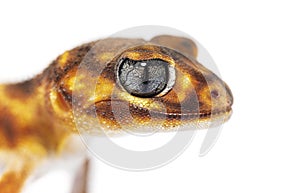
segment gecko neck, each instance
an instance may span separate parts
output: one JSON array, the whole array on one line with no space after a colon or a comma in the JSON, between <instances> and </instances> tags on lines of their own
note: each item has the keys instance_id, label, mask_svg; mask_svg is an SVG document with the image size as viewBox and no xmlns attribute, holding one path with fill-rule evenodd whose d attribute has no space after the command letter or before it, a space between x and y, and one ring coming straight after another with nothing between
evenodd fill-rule
<instances>
[{"instance_id":1,"label":"gecko neck","mask_svg":"<svg viewBox=\"0 0 300 193\"><path fill-rule=\"evenodd\" d=\"M59 141L61 137L65 136L68 131L64 126L59 127L55 124L57 121L57 116L54 116L54 112L49 109L49 98L48 84L43 84L42 80L37 77L36 78L19 83L11 84L4 84L0 85L0 101L1 99L0 108L0 148L4 146L11 147L16 146L21 142L19 141L28 138L35 140L41 140L44 146L47 146L47 149L55 149L57 144L52 142L56 140Z\"/></svg>"},{"instance_id":2,"label":"gecko neck","mask_svg":"<svg viewBox=\"0 0 300 193\"><path fill-rule=\"evenodd\" d=\"M40 96L41 98L42 92L40 92L44 90L38 88L36 79L32 79L20 83L4 84L0 85L0 96L1 100L0 109L1 109L0 114L2 118L5 114L12 114L14 118L19 119L23 117L27 117L28 118L33 116L36 115L37 108L42 106L38 100L37 100ZM30 121L27 118L26 121Z\"/></svg>"},{"instance_id":3,"label":"gecko neck","mask_svg":"<svg viewBox=\"0 0 300 193\"><path fill-rule=\"evenodd\" d=\"M71 133L78 133L73 121L72 108L66 104L64 102L57 92L57 85L58 79L62 77L70 67L73 64L80 63L82 59L94 43L88 43L68 51L61 55L48 66L43 72L32 79L20 83L10 84L0 84L0 150L1 148L1 143L14 141L17 135L23 136L20 133L31 135L39 135L45 139L54 140L59 140L59 137L54 135L68 135Z\"/></svg>"}]
</instances>

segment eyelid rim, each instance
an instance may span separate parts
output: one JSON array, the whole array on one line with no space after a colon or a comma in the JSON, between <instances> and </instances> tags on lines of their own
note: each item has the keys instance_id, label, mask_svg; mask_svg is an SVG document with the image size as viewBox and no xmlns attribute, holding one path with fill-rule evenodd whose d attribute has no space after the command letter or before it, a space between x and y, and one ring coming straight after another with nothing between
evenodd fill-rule
<instances>
[{"instance_id":1,"label":"eyelid rim","mask_svg":"<svg viewBox=\"0 0 300 193\"><path fill-rule=\"evenodd\" d=\"M168 73L169 71L168 77L168 81L166 86L163 91L162 91L158 94L154 96L150 97L143 97L145 98L151 98L155 97L156 98L161 97L167 94L173 87L175 83L176 79L176 71L174 67L174 65L172 65L167 61L164 60L160 58L150 58L152 59L147 59L150 60L161 60L167 63L168 63ZM139 60L135 60L128 58L120 58L117 62L116 64L115 71L117 79L116 81L120 88L121 86L122 90L126 92L132 96L133 96L135 95L131 95L122 85L120 81L119 72L119 68L121 65L126 59L136 61L141 61ZM134 96L136 97L141 98L143 98L142 97ZM142 60L145 61L147 61L146 60Z\"/></svg>"},{"instance_id":2,"label":"eyelid rim","mask_svg":"<svg viewBox=\"0 0 300 193\"><path fill-rule=\"evenodd\" d=\"M154 97L161 97L167 94L173 87L175 83L176 79L176 71L174 67L174 66L171 65L167 62L169 64L168 67L169 76L168 77L168 81L166 86L162 92L161 92L157 95Z\"/></svg>"}]
</instances>

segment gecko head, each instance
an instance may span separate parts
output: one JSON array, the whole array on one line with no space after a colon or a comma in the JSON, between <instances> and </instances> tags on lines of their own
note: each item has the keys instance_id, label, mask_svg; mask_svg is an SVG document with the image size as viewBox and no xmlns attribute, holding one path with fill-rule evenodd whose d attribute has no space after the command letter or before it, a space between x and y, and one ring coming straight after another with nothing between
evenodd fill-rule
<instances>
[{"instance_id":1,"label":"gecko head","mask_svg":"<svg viewBox=\"0 0 300 193\"><path fill-rule=\"evenodd\" d=\"M80 116L85 122L92 117L96 119L102 128L107 128L111 130L117 130L121 128L133 128L147 131L145 128L169 130L171 128L179 126L195 126L195 124L212 121L216 119L225 121L230 117L233 98L229 87L219 77L196 60L197 54L197 48L194 42L186 38L171 36L158 36L149 41L145 41L140 39L105 39L95 44L93 51L89 50L92 53L85 62L81 58L81 63L86 63L84 67L77 66L71 70L58 82L60 91L56 93L62 93L61 100L67 100L72 101L71 107L80 104ZM78 83L75 83L75 76Z\"/></svg>"}]
</instances>

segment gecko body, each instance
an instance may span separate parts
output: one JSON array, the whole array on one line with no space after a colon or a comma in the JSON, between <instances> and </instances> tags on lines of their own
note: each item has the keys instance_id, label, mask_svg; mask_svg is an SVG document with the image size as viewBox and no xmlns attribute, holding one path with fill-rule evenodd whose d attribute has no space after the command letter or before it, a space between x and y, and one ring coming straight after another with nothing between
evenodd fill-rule
<instances>
[{"instance_id":1,"label":"gecko body","mask_svg":"<svg viewBox=\"0 0 300 193\"><path fill-rule=\"evenodd\" d=\"M0 178L0 193L17 193L21 191L24 184L31 173L40 162L50 156L57 156L65 150L70 137L79 133L76 121L87 123L80 129L87 133L97 135L101 129L112 132L117 132L125 128L131 130L137 129L144 132L154 129L162 131L168 131L180 127L191 127L204 122L211 122L215 120L229 120L233 99L230 89L219 77L199 63L196 59L198 53L196 44L187 38L164 35L160 35L148 41L142 39L108 38L85 44L65 52L50 64L43 72L32 79L21 83L7 84L0 85L0 162L5 164L4 172ZM74 115L74 108L77 110Z\"/></svg>"}]
</instances>

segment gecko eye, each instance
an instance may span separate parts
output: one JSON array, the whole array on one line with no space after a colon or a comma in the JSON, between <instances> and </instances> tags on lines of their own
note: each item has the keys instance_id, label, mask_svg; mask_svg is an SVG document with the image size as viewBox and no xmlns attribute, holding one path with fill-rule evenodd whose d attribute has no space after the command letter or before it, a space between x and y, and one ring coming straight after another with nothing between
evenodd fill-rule
<instances>
[{"instance_id":1,"label":"gecko eye","mask_svg":"<svg viewBox=\"0 0 300 193\"><path fill-rule=\"evenodd\" d=\"M174 84L175 80L175 70L169 63L159 59L155 59L139 61L132 60L128 59L123 59L120 63L118 70L118 75L119 81L123 88L129 93L134 96L146 98L157 96L161 96L167 93L171 89Z\"/></svg>"}]
</instances>

